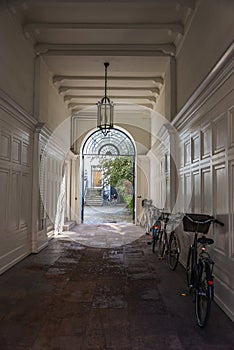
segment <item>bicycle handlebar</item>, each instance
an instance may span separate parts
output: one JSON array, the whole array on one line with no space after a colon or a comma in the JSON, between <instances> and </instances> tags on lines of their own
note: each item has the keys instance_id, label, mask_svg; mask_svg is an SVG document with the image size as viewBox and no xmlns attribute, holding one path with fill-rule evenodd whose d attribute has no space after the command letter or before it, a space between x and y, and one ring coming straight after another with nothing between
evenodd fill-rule
<instances>
[{"instance_id":1,"label":"bicycle handlebar","mask_svg":"<svg viewBox=\"0 0 234 350\"><path fill-rule=\"evenodd\" d=\"M223 225L225 224L220 221L216 219L213 221L221 226L225 226Z\"/></svg>"}]
</instances>

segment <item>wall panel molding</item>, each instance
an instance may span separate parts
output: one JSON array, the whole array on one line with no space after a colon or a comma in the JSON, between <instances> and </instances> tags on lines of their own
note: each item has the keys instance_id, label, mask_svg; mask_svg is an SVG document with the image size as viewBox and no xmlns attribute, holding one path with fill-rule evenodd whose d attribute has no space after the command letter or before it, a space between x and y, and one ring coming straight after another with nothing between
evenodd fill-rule
<instances>
[{"instance_id":1,"label":"wall panel molding","mask_svg":"<svg viewBox=\"0 0 234 350\"><path fill-rule=\"evenodd\" d=\"M234 106L231 106L228 110L228 132L228 147L230 148L234 148Z\"/></svg>"},{"instance_id":2,"label":"wall panel molding","mask_svg":"<svg viewBox=\"0 0 234 350\"><path fill-rule=\"evenodd\" d=\"M0 88L0 110L4 111L13 118L15 119L25 126L29 127L30 129L34 129L37 123L37 120L30 114L26 111L18 104L8 95L2 90Z\"/></svg>"},{"instance_id":3,"label":"wall panel molding","mask_svg":"<svg viewBox=\"0 0 234 350\"><path fill-rule=\"evenodd\" d=\"M200 117L200 113L196 113L202 108L200 107L207 108L205 105L212 97L217 91L220 96L220 100L223 97L220 91L225 82L230 79L231 75L233 78L234 68L234 42L233 42L202 83L200 85L178 113L172 122L173 126L180 131L187 127L195 124Z\"/></svg>"},{"instance_id":4,"label":"wall panel molding","mask_svg":"<svg viewBox=\"0 0 234 350\"><path fill-rule=\"evenodd\" d=\"M234 160L231 160L229 164L229 189L230 187L229 196L230 215L230 232L229 236L230 252L230 256L234 261L234 195L233 197L234 189Z\"/></svg>"},{"instance_id":5,"label":"wall panel molding","mask_svg":"<svg viewBox=\"0 0 234 350\"><path fill-rule=\"evenodd\" d=\"M223 113L214 119L212 125L212 130L213 134L212 138L213 142L213 154L217 154L217 153L225 151L227 143L227 123L226 112L223 112Z\"/></svg>"},{"instance_id":6,"label":"wall panel molding","mask_svg":"<svg viewBox=\"0 0 234 350\"><path fill-rule=\"evenodd\" d=\"M188 208L195 212L207 213L213 215L224 223L224 227L215 224L211 229L209 234L213 237L215 242L211 250L211 255L215 262L214 272L215 276L215 299L223 310L234 320L234 222L234 92L234 42L209 75L178 114L173 122L181 138L184 155L180 160L180 175L184 180L184 191L185 209L189 199L189 188L193 194L192 205ZM181 249L187 251L190 242L184 232L179 231L178 235L183 243ZM182 251L181 262L185 264L185 256Z\"/></svg>"},{"instance_id":7,"label":"wall panel molding","mask_svg":"<svg viewBox=\"0 0 234 350\"><path fill-rule=\"evenodd\" d=\"M204 159L210 156L212 152L212 128L211 123L207 123L207 124L202 126L201 129L201 158Z\"/></svg>"},{"instance_id":8,"label":"wall panel molding","mask_svg":"<svg viewBox=\"0 0 234 350\"><path fill-rule=\"evenodd\" d=\"M32 218L31 214L32 202L32 171L33 165L32 161L33 139L33 133L36 123L32 117L0 90L0 180L1 184L0 189L1 198L0 209L0 218L1 222L0 233L1 246L0 247L0 273L5 271L23 258L31 253L31 234Z\"/></svg>"}]
</instances>

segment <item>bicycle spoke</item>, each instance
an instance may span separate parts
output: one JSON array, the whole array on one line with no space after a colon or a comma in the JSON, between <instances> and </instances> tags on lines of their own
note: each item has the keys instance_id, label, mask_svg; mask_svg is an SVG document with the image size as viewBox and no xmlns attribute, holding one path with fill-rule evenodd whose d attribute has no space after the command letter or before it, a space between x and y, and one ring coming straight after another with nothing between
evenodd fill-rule
<instances>
[{"instance_id":1,"label":"bicycle spoke","mask_svg":"<svg viewBox=\"0 0 234 350\"><path fill-rule=\"evenodd\" d=\"M173 272L176 268L179 260L179 249L177 240L175 235L172 233L170 238L168 252L168 263L169 267Z\"/></svg>"},{"instance_id":2,"label":"bicycle spoke","mask_svg":"<svg viewBox=\"0 0 234 350\"><path fill-rule=\"evenodd\" d=\"M200 265L200 270L198 284L196 294L196 315L198 324L200 327L204 327L207 322L210 313L211 301L212 291L210 289L214 287L208 284L207 268L210 268L206 266L206 270L204 265Z\"/></svg>"}]
</instances>

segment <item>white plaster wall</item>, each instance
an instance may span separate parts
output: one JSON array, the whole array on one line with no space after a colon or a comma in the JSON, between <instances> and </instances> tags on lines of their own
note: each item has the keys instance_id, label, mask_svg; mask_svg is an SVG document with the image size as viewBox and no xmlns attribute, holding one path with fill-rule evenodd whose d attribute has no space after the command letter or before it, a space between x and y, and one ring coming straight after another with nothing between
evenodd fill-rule
<instances>
[{"instance_id":1,"label":"white plaster wall","mask_svg":"<svg viewBox=\"0 0 234 350\"><path fill-rule=\"evenodd\" d=\"M52 77L43 59L40 59L39 66L39 77L38 81L39 87L39 111L37 112L39 116L39 120L46 123L47 127L54 131L56 129L56 135L65 145L69 139L70 141L70 111L66 107L63 100L63 96L58 94L57 90L52 81Z\"/></svg>"},{"instance_id":2,"label":"white plaster wall","mask_svg":"<svg viewBox=\"0 0 234 350\"><path fill-rule=\"evenodd\" d=\"M7 11L3 5L0 8L0 75L0 89L4 90L14 101L32 115L33 111L33 98L34 76L34 55L32 46L24 37L21 30L14 19L14 16Z\"/></svg>"},{"instance_id":3,"label":"white plaster wall","mask_svg":"<svg viewBox=\"0 0 234 350\"><path fill-rule=\"evenodd\" d=\"M136 150L138 155L142 155L147 154L151 146L151 110L145 108L140 106L135 105L130 107L127 105L126 110L122 111L116 106L114 117L114 125L121 128L127 132L132 137L136 144ZM74 115L73 128L73 138L75 142L75 148L77 153L80 153L80 148L84 139L90 132L95 130L96 126L96 114L95 109L90 109L90 112L86 110L82 111L77 115ZM128 111L128 108L133 109Z\"/></svg>"},{"instance_id":4,"label":"white plaster wall","mask_svg":"<svg viewBox=\"0 0 234 350\"><path fill-rule=\"evenodd\" d=\"M139 223L139 220L140 214L142 210L142 200L145 199L150 199L150 160L148 156L142 155L138 155L136 158L136 223Z\"/></svg>"},{"instance_id":5,"label":"white plaster wall","mask_svg":"<svg viewBox=\"0 0 234 350\"><path fill-rule=\"evenodd\" d=\"M233 32L234 22L233 18L234 8L234 1L226 0L198 0L192 23L184 40L182 43L182 47L177 56L177 108L178 112L180 109L210 71L222 55L223 53L233 41Z\"/></svg>"},{"instance_id":6,"label":"white plaster wall","mask_svg":"<svg viewBox=\"0 0 234 350\"><path fill-rule=\"evenodd\" d=\"M162 157L161 156L160 152L151 151L149 155L150 161L150 182L151 186L150 187L150 194L149 199L153 200L153 205L160 209L165 208L166 204L165 198L166 190L165 192L166 178L164 168L164 158Z\"/></svg>"},{"instance_id":7,"label":"white plaster wall","mask_svg":"<svg viewBox=\"0 0 234 350\"><path fill-rule=\"evenodd\" d=\"M160 114L164 116L166 115L165 112L165 85L163 85L160 91L160 94L157 99L157 102L154 109L156 111Z\"/></svg>"},{"instance_id":8,"label":"white plaster wall","mask_svg":"<svg viewBox=\"0 0 234 350\"><path fill-rule=\"evenodd\" d=\"M199 94L192 96L186 109L181 111L175 120L174 124L181 136L183 149L181 153L179 176L183 189L184 211L189 212L212 214L225 224L224 228L216 225L210 230L209 235L214 238L215 242L211 249L211 254L215 262L214 272L215 276L215 299L227 314L234 320L234 209L233 201L234 195L234 171L234 95L233 91L234 81L234 65L233 61L234 47L231 48L227 60L218 62L218 66L222 69L217 73L212 75L205 81ZM181 263L186 264L187 250L192 238L192 234L179 231L181 246Z\"/></svg>"},{"instance_id":9,"label":"white plaster wall","mask_svg":"<svg viewBox=\"0 0 234 350\"><path fill-rule=\"evenodd\" d=\"M67 207L67 199L69 202L71 198L67 198L66 193L66 185L64 179L64 174L67 174L68 178L70 175L70 166L66 170L66 164L70 162L71 157L70 153L67 153L67 147L61 143L61 140L56 137L58 136L45 127L41 130L40 137L40 150L41 148L40 157L40 192L42 203L45 208L45 213L42 215L46 215L48 224L49 222L53 229L55 223L59 220L60 226L63 224L65 214L69 214L69 211ZM64 182L64 188L63 185L63 180Z\"/></svg>"}]
</instances>

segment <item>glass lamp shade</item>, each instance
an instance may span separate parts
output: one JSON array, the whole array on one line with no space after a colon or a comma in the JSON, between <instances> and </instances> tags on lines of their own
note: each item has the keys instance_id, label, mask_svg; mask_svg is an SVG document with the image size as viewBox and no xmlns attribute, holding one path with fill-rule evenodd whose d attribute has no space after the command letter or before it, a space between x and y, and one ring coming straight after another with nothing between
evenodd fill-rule
<instances>
[{"instance_id":1,"label":"glass lamp shade","mask_svg":"<svg viewBox=\"0 0 234 350\"><path fill-rule=\"evenodd\" d=\"M106 135L113 126L113 115L114 105L112 101L107 97L104 97L102 100L97 103L97 127L102 130L103 134Z\"/></svg>"}]
</instances>

